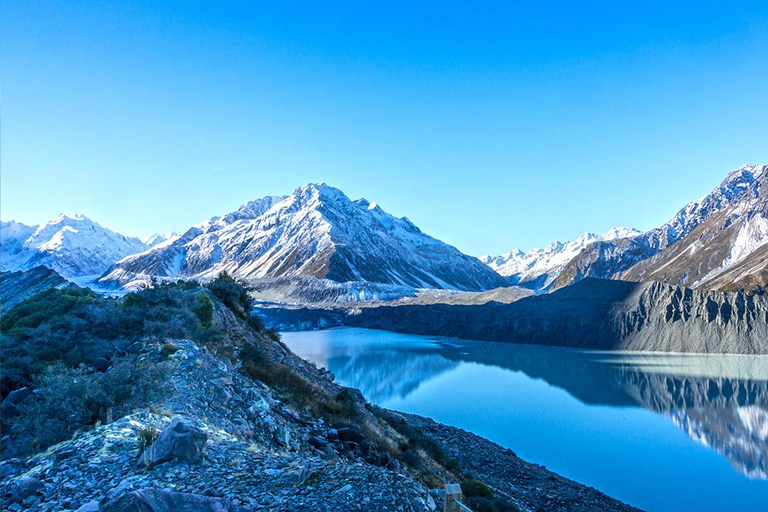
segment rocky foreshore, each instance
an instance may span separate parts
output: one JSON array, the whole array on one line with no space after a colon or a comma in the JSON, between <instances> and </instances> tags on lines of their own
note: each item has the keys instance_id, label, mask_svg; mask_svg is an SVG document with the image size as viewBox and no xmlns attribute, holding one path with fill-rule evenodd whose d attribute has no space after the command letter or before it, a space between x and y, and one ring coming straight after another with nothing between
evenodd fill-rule
<instances>
[{"instance_id":1,"label":"rocky foreshore","mask_svg":"<svg viewBox=\"0 0 768 512\"><path fill-rule=\"evenodd\" d=\"M465 430L441 424L430 419L415 415L396 413L444 447L449 457L456 461L466 474L487 484L495 494L503 496L512 502L522 511L571 511L590 512L607 511L625 512L641 510L614 499L595 489L568 479L548 470L543 466L525 461L516 455L513 451Z\"/></svg>"}]
</instances>

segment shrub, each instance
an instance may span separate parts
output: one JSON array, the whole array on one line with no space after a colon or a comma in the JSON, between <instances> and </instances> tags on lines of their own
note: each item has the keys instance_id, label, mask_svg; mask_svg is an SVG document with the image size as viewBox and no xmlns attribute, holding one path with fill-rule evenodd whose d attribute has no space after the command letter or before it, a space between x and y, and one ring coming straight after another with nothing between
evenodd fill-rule
<instances>
[{"instance_id":1,"label":"shrub","mask_svg":"<svg viewBox=\"0 0 768 512\"><path fill-rule=\"evenodd\" d=\"M156 441L160 434L160 430L156 426L152 425L147 425L137 430L137 442L140 454L142 453L148 448Z\"/></svg>"},{"instance_id":2,"label":"shrub","mask_svg":"<svg viewBox=\"0 0 768 512\"><path fill-rule=\"evenodd\" d=\"M242 283L235 279L226 272L221 272L217 278L205 285L221 302L242 319L247 320L250 314L252 307L252 301L248 293L247 287Z\"/></svg>"},{"instance_id":3,"label":"shrub","mask_svg":"<svg viewBox=\"0 0 768 512\"><path fill-rule=\"evenodd\" d=\"M383 420L408 440L408 443L400 446L400 453L398 457L410 466L413 461L413 456L410 452L416 452L420 449L425 451L430 457L450 471L458 471L458 465L456 461L448 457L442 448L437 442L423 434L422 431L412 426L401 417L381 408L375 406L370 408L376 416Z\"/></svg>"},{"instance_id":4,"label":"shrub","mask_svg":"<svg viewBox=\"0 0 768 512\"><path fill-rule=\"evenodd\" d=\"M167 357L172 355L176 353L179 349L179 347L172 343L168 342L163 344L161 348L161 352L163 355Z\"/></svg>"},{"instance_id":5,"label":"shrub","mask_svg":"<svg viewBox=\"0 0 768 512\"><path fill-rule=\"evenodd\" d=\"M493 493L489 487L484 483L474 479L466 479L461 482L461 487L463 495L469 497L476 497L491 498L493 497Z\"/></svg>"},{"instance_id":6,"label":"shrub","mask_svg":"<svg viewBox=\"0 0 768 512\"><path fill-rule=\"evenodd\" d=\"M213 314L214 312L213 305L207 294L198 295L199 306L194 310L201 324L202 328L207 329L211 327L213 323Z\"/></svg>"},{"instance_id":7,"label":"shrub","mask_svg":"<svg viewBox=\"0 0 768 512\"><path fill-rule=\"evenodd\" d=\"M500 498L473 497L466 499L466 503L472 511L477 512L518 512L521 510L512 503L507 500Z\"/></svg>"},{"instance_id":8,"label":"shrub","mask_svg":"<svg viewBox=\"0 0 768 512\"><path fill-rule=\"evenodd\" d=\"M83 366L72 369L60 364L51 365L33 382L37 392L25 403L18 416L4 419L10 426L10 430L13 435L13 451L20 454L28 453L44 449L53 444L69 439L76 432L126 415L136 408L144 406L165 395L167 390L164 384L168 369L162 365L149 365L139 362L133 355L119 359L107 372L96 372Z\"/></svg>"}]
</instances>

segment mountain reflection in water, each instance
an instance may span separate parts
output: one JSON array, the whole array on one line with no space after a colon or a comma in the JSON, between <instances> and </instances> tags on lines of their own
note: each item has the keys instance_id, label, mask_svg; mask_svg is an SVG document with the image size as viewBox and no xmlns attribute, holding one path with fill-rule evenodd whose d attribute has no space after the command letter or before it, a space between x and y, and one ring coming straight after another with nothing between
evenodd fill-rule
<instances>
[{"instance_id":1,"label":"mountain reflection in water","mask_svg":"<svg viewBox=\"0 0 768 512\"><path fill-rule=\"evenodd\" d=\"M429 381L466 363L475 363L523 373L532 378L544 380L550 385L564 390L584 404L646 408L667 417L690 437L724 456L737 471L753 479L768 479L768 357L599 352L548 347L465 341L452 339L398 336L388 333L358 329L343 329L345 336L317 337L309 344L301 342L303 333L286 334L286 341L297 354L333 372L341 384L358 388L372 402L382 404L395 397L404 398Z\"/></svg>"}]
</instances>

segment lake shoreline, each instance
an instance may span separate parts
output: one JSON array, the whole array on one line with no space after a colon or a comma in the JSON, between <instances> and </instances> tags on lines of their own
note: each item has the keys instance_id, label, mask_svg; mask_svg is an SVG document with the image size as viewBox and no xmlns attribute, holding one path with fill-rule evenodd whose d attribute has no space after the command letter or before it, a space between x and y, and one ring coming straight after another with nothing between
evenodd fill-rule
<instances>
[{"instance_id":1,"label":"lake shoreline","mask_svg":"<svg viewBox=\"0 0 768 512\"><path fill-rule=\"evenodd\" d=\"M515 454L513 450L501 446L485 438L462 429L446 425L422 416L395 411L389 411L405 419L409 424L442 446L448 457L456 461L464 473L487 484L497 496L502 496L516 505L522 510L578 510L584 512L613 511L618 512L638 512L642 510L615 499L596 489L567 478L549 470L544 466L526 461Z\"/></svg>"}]
</instances>

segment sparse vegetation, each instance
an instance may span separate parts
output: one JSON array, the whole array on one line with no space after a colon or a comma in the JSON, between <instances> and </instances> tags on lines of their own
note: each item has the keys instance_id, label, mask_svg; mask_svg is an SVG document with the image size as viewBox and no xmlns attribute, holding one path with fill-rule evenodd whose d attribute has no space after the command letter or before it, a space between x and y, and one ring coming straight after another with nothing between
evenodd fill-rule
<instances>
[{"instance_id":1,"label":"sparse vegetation","mask_svg":"<svg viewBox=\"0 0 768 512\"><path fill-rule=\"evenodd\" d=\"M147 425L137 430L137 442L139 450L139 453L142 453L148 448L156 441L160 434L160 429L153 425Z\"/></svg>"},{"instance_id":2,"label":"sparse vegetation","mask_svg":"<svg viewBox=\"0 0 768 512\"><path fill-rule=\"evenodd\" d=\"M474 512L518 512L519 508L504 498L496 497L490 487L484 483L475 479L467 478L461 482L461 488L467 504Z\"/></svg>"},{"instance_id":3,"label":"sparse vegetation","mask_svg":"<svg viewBox=\"0 0 768 512\"><path fill-rule=\"evenodd\" d=\"M435 461L450 471L454 472L458 470L458 464L452 459L447 456L441 446L434 440L426 436L419 430L413 427L401 417L382 408L372 406L371 409L376 416L384 421L409 441L399 446L400 453L395 455L404 462L412 466L419 464L418 450L422 450L426 453Z\"/></svg>"},{"instance_id":4,"label":"sparse vegetation","mask_svg":"<svg viewBox=\"0 0 768 512\"><path fill-rule=\"evenodd\" d=\"M163 344L161 348L161 352L164 356L168 357L178 352L179 348L178 346L173 343L169 342L167 342Z\"/></svg>"},{"instance_id":5,"label":"sparse vegetation","mask_svg":"<svg viewBox=\"0 0 768 512\"><path fill-rule=\"evenodd\" d=\"M466 479L461 482L461 487L463 495L467 497L493 498L493 491L484 483L474 479Z\"/></svg>"},{"instance_id":6,"label":"sparse vegetation","mask_svg":"<svg viewBox=\"0 0 768 512\"><path fill-rule=\"evenodd\" d=\"M148 365L137 360L136 356L127 356L120 359L104 373L83 366L72 369L58 363L51 365L33 380L33 384L37 392L26 400L17 417L3 418L13 436L12 445L5 449L20 454L42 450L53 444L66 440L78 431L87 429L98 424L109 423L112 419L122 417L136 408L145 406L165 394L166 367L161 364Z\"/></svg>"}]
</instances>

